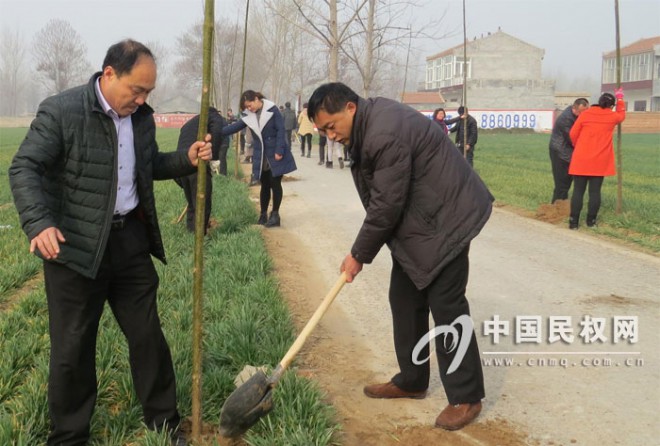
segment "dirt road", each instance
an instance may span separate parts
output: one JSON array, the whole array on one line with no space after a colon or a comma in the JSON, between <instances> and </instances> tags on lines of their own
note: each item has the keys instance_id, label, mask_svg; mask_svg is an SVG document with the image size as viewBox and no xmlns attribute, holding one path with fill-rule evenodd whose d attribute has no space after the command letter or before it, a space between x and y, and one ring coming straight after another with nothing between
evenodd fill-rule
<instances>
[{"instance_id":1,"label":"dirt road","mask_svg":"<svg viewBox=\"0 0 660 446\"><path fill-rule=\"evenodd\" d=\"M447 402L437 374L437 364L432 356L432 380L426 400L383 401L364 398L362 388L366 383L387 381L396 371L387 293L391 262L388 248L384 248L371 265L367 265L354 283L346 285L298 359L299 370L317 379L336 408L345 431L345 445L573 445L656 445L660 436L656 413L660 402L660 258L591 237L587 229L575 232L498 209L471 248L471 271L468 294L483 361L487 396L478 422L452 434L432 427L433 421ZM306 321L338 276L340 262L349 250L364 216L348 169L318 167L316 158L296 158L299 168L284 185L285 198L281 209L282 227L264 231L282 288L300 325ZM551 341L551 319L563 317L568 341ZM499 320L499 341L485 330L484 322Z\"/></svg>"}]
</instances>

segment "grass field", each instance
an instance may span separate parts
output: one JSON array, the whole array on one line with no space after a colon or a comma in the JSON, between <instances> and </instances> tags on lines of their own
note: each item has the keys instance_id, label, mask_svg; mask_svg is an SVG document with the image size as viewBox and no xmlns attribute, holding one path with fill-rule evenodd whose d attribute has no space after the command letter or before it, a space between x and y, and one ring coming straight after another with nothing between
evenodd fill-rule
<instances>
[{"instance_id":1,"label":"grass field","mask_svg":"<svg viewBox=\"0 0 660 446\"><path fill-rule=\"evenodd\" d=\"M635 244L656 253L660 252L660 169L660 134L623 134L622 144L623 162L623 213L615 215L617 177L607 177L604 182L598 228L590 231ZM548 152L549 134L513 134L480 132L475 158L475 168L495 195L497 202L534 212L541 204L549 203L552 196L553 183ZM585 195L585 214L587 200Z\"/></svg>"}]
</instances>

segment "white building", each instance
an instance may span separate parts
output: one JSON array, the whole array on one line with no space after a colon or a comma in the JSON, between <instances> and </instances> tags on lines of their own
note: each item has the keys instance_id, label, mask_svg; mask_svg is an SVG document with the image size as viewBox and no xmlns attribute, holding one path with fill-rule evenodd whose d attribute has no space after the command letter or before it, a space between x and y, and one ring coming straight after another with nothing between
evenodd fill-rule
<instances>
[{"instance_id":1,"label":"white building","mask_svg":"<svg viewBox=\"0 0 660 446\"><path fill-rule=\"evenodd\" d=\"M542 63L545 51L499 30L467 42L467 61L464 61L464 45L459 45L426 58L426 70L425 91L439 91L446 101L445 108L450 109L457 107L463 102L463 69L467 70L467 103L471 113L476 116L480 128L532 128L536 130L548 130L552 128L552 114L555 107L554 93L555 81L542 78Z\"/></svg>"},{"instance_id":2,"label":"white building","mask_svg":"<svg viewBox=\"0 0 660 446\"><path fill-rule=\"evenodd\" d=\"M621 59L621 84L624 90L628 111L660 111L660 36L640 40L620 49ZM603 54L601 92L611 92L617 87L616 60L616 50Z\"/></svg>"}]
</instances>

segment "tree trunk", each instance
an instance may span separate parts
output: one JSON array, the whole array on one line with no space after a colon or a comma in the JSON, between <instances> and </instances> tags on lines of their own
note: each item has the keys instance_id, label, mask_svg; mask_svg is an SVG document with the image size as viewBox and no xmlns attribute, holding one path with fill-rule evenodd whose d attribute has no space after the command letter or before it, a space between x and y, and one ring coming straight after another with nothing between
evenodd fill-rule
<instances>
[{"instance_id":1,"label":"tree trunk","mask_svg":"<svg viewBox=\"0 0 660 446\"><path fill-rule=\"evenodd\" d=\"M366 40L365 44L367 49L366 54L364 74L363 85L364 90L363 95L365 97L369 97L374 76L373 69L374 37L374 26L376 10L376 0L369 0L367 28Z\"/></svg>"},{"instance_id":2,"label":"tree trunk","mask_svg":"<svg viewBox=\"0 0 660 446\"><path fill-rule=\"evenodd\" d=\"M339 42L337 16L337 0L330 0L329 4L330 12L330 18L328 25L330 32L329 60L328 75L329 82L337 82L339 77L338 72L339 50Z\"/></svg>"}]
</instances>

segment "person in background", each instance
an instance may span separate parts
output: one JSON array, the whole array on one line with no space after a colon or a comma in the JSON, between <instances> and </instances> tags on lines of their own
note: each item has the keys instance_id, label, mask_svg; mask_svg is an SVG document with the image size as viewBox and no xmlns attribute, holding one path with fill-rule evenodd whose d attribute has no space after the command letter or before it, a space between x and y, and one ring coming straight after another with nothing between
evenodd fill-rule
<instances>
[{"instance_id":1,"label":"person in background","mask_svg":"<svg viewBox=\"0 0 660 446\"><path fill-rule=\"evenodd\" d=\"M324 132L320 131L318 132L319 136L319 160L318 165L322 166L325 165L325 150L327 143L327 138Z\"/></svg>"},{"instance_id":2,"label":"person in background","mask_svg":"<svg viewBox=\"0 0 660 446\"><path fill-rule=\"evenodd\" d=\"M330 83L319 86L309 99L308 115L320 131L324 131L328 139L348 146L352 161L351 172L366 214L351 249L339 267L351 283L365 265L371 263L382 247L388 244L392 257L389 297L392 314L395 351L400 371L386 383L366 385L363 392L369 398L425 398L429 384L430 374L428 343L422 345L418 358L422 361L414 361L413 353L421 340L429 331L429 311L433 315L435 326L453 327L460 337L462 358L455 362L457 351L439 339L435 344L441 378L449 403L436 418L435 425L448 430L460 429L478 416L485 393L481 362L465 293L468 280L470 244L489 219L494 199L475 171L469 166L440 128L415 109L395 101L383 98L362 98L343 83Z\"/></svg>"},{"instance_id":3,"label":"person in background","mask_svg":"<svg viewBox=\"0 0 660 446\"><path fill-rule=\"evenodd\" d=\"M232 108L227 108L226 117L226 124L231 124L235 122L237 118L234 113ZM235 143L231 137L226 138L228 145L228 150L236 150L234 145ZM219 168L216 169L213 165L212 167L213 172L219 175ZM244 151L243 147L240 147L240 155L243 155Z\"/></svg>"},{"instance_id":4,"label":"person in background","mask_svg":"<svg viewBox=\"0 0 660 446\"><path fill-rule=\"evenodd\" d=\"M231 124L235 122L236 121L236 117L234 113L233 112L232 108L228 108L227 111L227 119L226 117L227 124Z\"/></svg>"},{"instance_id":5,"label":"person in background","mask_svg":"<svg viewBox=\"0 0 660 446\"><path fill-rule=\"evenodd\" d=\"M290 148L292 143L292 132L296 129L297 123L296 114L291 108L291 103L287 101L282 112L284 123L286 136L286 140Z\"/></svg>"},{"instance_id":6,"label":"person in background","mask_svg":"<svg viewBox=\"0 0 660 446\"><path fill-rule=\"evenodd\" d=\"M569 175L568 170L573 150L573 145L569 133L578 116L589 107L589 101L585 98L579 98L574 101L573 105L566 108L558 117L554 124L551 135L549 146L549 154L551 162L554 186L551 204L558 200L567 200L572 181L572 177Z\"/></svg>"},{"instance_id":7,"label":"person in background","mask_svg":"<svg viewBox=\"0 0 660 446\"><path fill-rule=\"evenodd\" d=\"M450 129L450 133L456 133L455 140L456 147L464 155L470 166L473 166L474 153L478 137L478 128L476 120L469 113L467 107L461 106L457 109L458 117L445 121L447 125L456 124Z\"/></svg>"},{"instance_id":8,"label":"person in background","mask_svg":"<svg viewBox=\"0 0 660 446\"><path fill-rule=\"evenodd\" d=\"M246 159L249 159L249 162L252 163L253 157L253 137L251 132L247 132L244 128L240 133L244 136ZM259 181L255 177L253 170L250 176L250 180L249 185L250 187L258 185Z\"/></svg>"},{"instance_id":9,"label":"person in background","mask_svg":"<svg viewBox=\"0 0 660 446\"><path fill-rule=\"evenodd\" d=\"M438 124L442 128L444 133L448 135L449 133L449 129L446 122L445 123L446 115L444 108L438 108L434 110L432 117L432 121Z\"/></svg>"},{"instance_id":10,"label":"person in background","mask_svg":"<svg viewBox=\"0 0 660 446\"><path fill-rule=\"evenodd\" d=\"M241 95L241 105L247 112L235 123L226 127L222 131L223 135L233 134L248 127L252 137L252 163L253 179L259 181L261 185L260 196L260 216L257 223L269 227L280 226L281 222L279 211L283 197L282 180L283 175L296 170L296 165L290 147L285 138L284 120L276 105L267 99L259 92L248 90ZM268 208L271 200L271 192L273 202L271 214L267 215Z\"/></svg>"},{"instance_id":11,"label":"person in background","mask_svg":"<svg viewBox=\"0 0 660 446\"><path fill-rule=\"evenodd\" d=\"M311 156L311 151L312 137L314 130L314 126L312 122L308 119L307 114L307 103L303 103L303 108L298 117L298 129L297 133L301 136L301 156L305 157L305 145L307 145L307 157L310 158Z\"/></svg>"},{"instance_id":12,"label":"person in background","mask_svg":"<svg viewBox=\"0 0 660 446\"><path fill-rule=\"evenodd\" d=\"M210 140L192 142L187 151L160 152L155 137L156 132L153 111L145 102L155 86L157 70L153 54L144 44L128 39L113 45L108 49L100 72L95 73L87 84L62 92L43 101L9 168L10 185L23 229L30 242L30 252L42 258L49 317L50 355L48 386L48 410L51 421L47 445L85 445L90 437L90 422L97 397L96 346L99 323L107 301L128 342L131 369L136 395L142 407L145 425L150 429L170 431L173 445L186 445L186 439L178 428L181 419L177 409L175 375L169 348L162 331L157 309L158 278L151 255L166 262L155 205L153 179L170 179L194 173L199 159L210 160L212 155Z\"/></svg>"},{"instance_id":13,"label":"person in background","mask_svg":"<svg viewBox=\"0 0 660 446\"><path fill-rule=\"evenodd\" d=\"M574 149L569 168L569 174L573 176L574 185L570 208L569 229L578 229L584 194L588 185L589 193L589 199L586 222L588 227L596 227L601 201L601 188L605 176L612 176L616 174L612 136L614 127L625 120L626 115L623 88L618 88L614 95L607 93L602 94L598 100L598 104L583 111L578 117L570 131L570 136ZM616 104L616 111L611 110Z\"/></svg>"},{"instance_id":14,"label":"person in background","mask_svg":"<svg viewBox=\"0 0 660 446\"><path fill-rule=\"evenodd\" d=\"M207 132L212 135L213 146L213 158L220 162L220 174L227 176L227 171L226 156L229 142L227 138L222 136L222 128L226 126L226 122L224 118L215 108L209 106ZM187 202L186 219L186 226L189 232L195 232L195 222L196 204L197 184L198 172L175 179L176 183L182 188ZM191 119L181 128L177 148L178 151L187 151L189 146L196 140L199 124L200 116L197 115ZM212 205L212 195L213 189L210 162L207 168L207 172L205 198L205 209L204 222L205 234L209 227L209 223Z\"/></svg>"},{"instance_id":15,"label":"person in background","mask_svg":"<svg viewBox=\"0 0 660 446\"><path fill-rule=\"evenodd\" d=\"M341 170L344 168L343 153L344 149L343 145L331 139L327 139L326 165L325 163L326 168L333 169L333 160L334 156L337 156L338 162Z\"/></svg>"}]
</instances>

